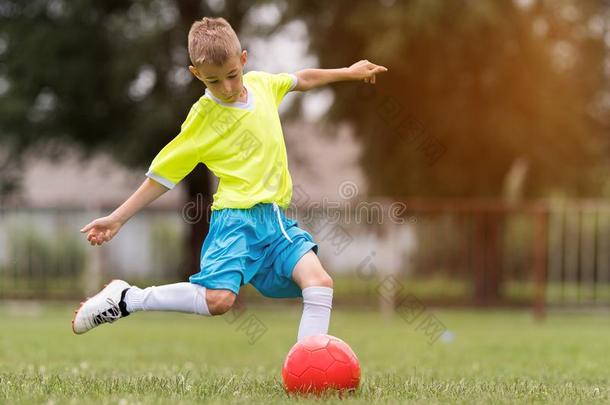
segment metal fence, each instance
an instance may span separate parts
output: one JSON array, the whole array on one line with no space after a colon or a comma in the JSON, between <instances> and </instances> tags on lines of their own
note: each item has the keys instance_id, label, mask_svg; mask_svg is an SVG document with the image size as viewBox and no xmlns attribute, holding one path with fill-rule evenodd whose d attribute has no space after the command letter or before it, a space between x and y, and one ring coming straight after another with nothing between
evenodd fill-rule
<instances>
[{"instance_id":1,"label":"metal fence","mask_svg":"<svg viewBox=\"0 0 610 405\"><path fill-rule=\"evenodd\" d=\"M288 210L287 214L298 220L301 226L310 231L320 246L319 254L323 264L334 277L337 303L381 305L386 308L399 307L412 300L439 305L470 305L482 307L511 306L531 307L540 315L545 307L610 306L610 205L602 201L582 201L561 203L535 202L513 205L491 200L410 200L398 202L363 203L331 208L318 206ZM176 210L146 210L131 220L112 242L101 247L90 247L79 230L83 225L105 212L76 209L41 209L5 208L0 211L0 298L76 298L99 287L103 281L113 277L121 277L144 284L178 281L181 266L185 266L187 221ZM248 299L258 300L258 294L249 294Z\"/></svg>"}]
</instances>

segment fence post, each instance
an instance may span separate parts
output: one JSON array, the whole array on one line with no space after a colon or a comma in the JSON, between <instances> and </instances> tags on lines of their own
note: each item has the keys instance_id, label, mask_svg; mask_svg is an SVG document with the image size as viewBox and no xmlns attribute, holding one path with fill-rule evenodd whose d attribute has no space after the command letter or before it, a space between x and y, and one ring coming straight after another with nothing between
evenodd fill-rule
<instances>
[{"instance_id":1,"label":"fence post","mask_svg":"<svg viewBox=\"0 0 610 405\"><path fill-rule=\"evenodd\" d=\"M87 251L85 268L82 274L80 286L81 285L82 292L88 296L100 290L102 282L103 258L102 246L87 246ZM94 215L91 216L92 220L101 216L102 209L91 210ZM89 243L85 238L85 242L89 245Z\"/></svg>"},{"instance_id":2,"label":"fence post","mask_svg":"<svg viewBox=\"0 0 610 405\"><path fill-rule=\"evenodd\" d=\"M546 207L535 210L535 227L534 268L535 292L533 310L535 319L540 320L544 319L545 315L546 291L546 263L547 241L547 223L548 213Z\"/></svg>"}]
</instances>

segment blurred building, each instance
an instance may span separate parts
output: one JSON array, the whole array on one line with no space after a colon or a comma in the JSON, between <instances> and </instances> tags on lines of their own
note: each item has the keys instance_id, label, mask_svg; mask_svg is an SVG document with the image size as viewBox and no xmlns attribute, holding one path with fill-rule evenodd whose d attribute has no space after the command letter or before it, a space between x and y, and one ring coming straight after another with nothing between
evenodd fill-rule
<instances>
[{"instance_id":1,"label":"blurred building","mask_svg":"<svg viewBox=\"0 0 610 405\"><path fill-rule=\"evenodd\" d=\"M59 162L37 156L30 156L24 166L22 195L20 199L26 207L39 208L84 208L111 207L119 205L138 187L145 178L145 168L139 170L126 168L117 163L109 155L100 154L86 161L80 161L75 151L68 151ZM358 163L359 147L348 127L337 128L337 134L329 134L329 129L312 123L296 122L285 126L285 135L289 158L289 165L294 185L305 191L311 200L318 201L325 197L331 200L337 200L339 184L348 181L354 183L360 192L364 192L364 178ZM157 208L180 208L184 205L186 196L181 184L150 205Z\"/></svg>"}]
</instances>

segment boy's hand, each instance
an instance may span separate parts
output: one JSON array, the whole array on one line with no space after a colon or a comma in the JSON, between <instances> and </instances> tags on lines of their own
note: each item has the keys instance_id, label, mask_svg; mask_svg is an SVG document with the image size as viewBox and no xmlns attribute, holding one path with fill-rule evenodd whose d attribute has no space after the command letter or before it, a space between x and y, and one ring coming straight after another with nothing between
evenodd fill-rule
<instances>
[{"instance_id":1,"label":"boy's hand","mask_svg":"<svg viewBox=\"0 0 610 405\"><path fill-rule=\"evenodd\" d=\"M98 246L105 242L110 241L118 232L122 225L120 221L112 216L107 216L96 219L81 229L80 232L83 233L88 232L87 239L92 246L98 245Z\"/></svg>"},{"instance_id":2,"label":"boy's hand","mask_svg":"<svg viewBox=\"0 0 610 405\"><path fill-rule=\"evenodd\" d=\"M372 63L367 60L360 60L349 67L348 69L354 80L364 80L365 83L375 84L375 74L386 72L388 70L386 67L378 65Z\"/></svg>"}]
</instances>

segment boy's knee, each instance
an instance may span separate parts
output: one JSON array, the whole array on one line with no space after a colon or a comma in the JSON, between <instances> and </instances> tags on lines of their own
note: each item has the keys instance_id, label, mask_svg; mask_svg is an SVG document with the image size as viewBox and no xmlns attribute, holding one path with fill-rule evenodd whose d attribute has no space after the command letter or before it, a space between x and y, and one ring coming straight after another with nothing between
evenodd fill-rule
<instances>
[{"instance_id":1,"label":"boy's knee","mask_svg":"<svg viewBox=\"0 0 610 405\"><path fill-rule=\"evenodd\" d=\"M324 272L319 274L313 275L308 278L305 283L306 287L324 287L333 288L333 280L328 273Z\"/></svg>"},{"instance_id":2,"label":"boy's knee","mask_svg":"<svg viewBox=\"0 0 610 405\"><path fill-rule=\"evenodd\" d=\"M208 309L211 315L221 315L229 311L232 307L236 299L236 294L231 291L227 290L217 290L207 289L207 295L206 300L208 305Z\"/></svg>"},{"instance_id":3,"label":"boy's knee","mask_svg":"<svg viewBox=\"0 0 610 405\"><path fill-rule=\"evenodd\" d=\"M326 273L320 278L319 282L319 286L333 288L333 279Z\"/></svg>"}]
</instances>

